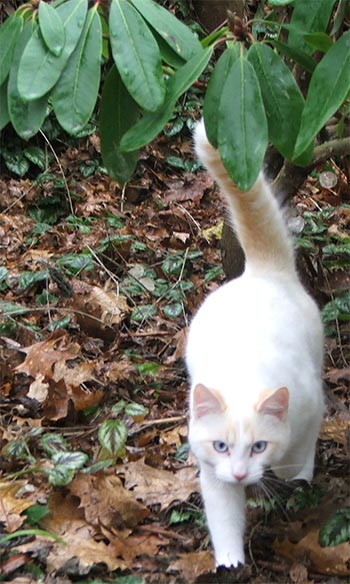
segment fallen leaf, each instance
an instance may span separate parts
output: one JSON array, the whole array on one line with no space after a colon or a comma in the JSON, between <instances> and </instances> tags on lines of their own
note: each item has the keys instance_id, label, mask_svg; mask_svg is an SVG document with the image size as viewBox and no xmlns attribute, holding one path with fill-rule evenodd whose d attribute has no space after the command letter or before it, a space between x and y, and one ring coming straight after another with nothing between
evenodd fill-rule
<instances>
[{"instance_id":1,"label":"fallen leaf","mask_svg":"<svg viewBox=\"0 0 350 584\"><path fill-rule=\"evenodd\" d=\"M343 419L336 415L333 419L324 419L321 427L320 436L320 440L332 440L338 444L343 445L347 444L347 434L350 435L350 422Z\"/></svg>"},{"instance_id":2,"label":"fallen leaf","mask_svg":"<svg viewBox=\"0 0 350 584\"><path fill-rule=\"evenodd\" d=\"M337 384L340 379L346 381L350 381L350 367L346 367L344 368L335 368L331 369L325 374L325 378L333 384Z\"/></svg>"},{"instance_id":3,"label":"fallen leaf","mask_svg":"<svg viewBox=\"0 0 350 584\"><path fill-rule=\"evenodd\" d=\"M49 531L62 537L65 543L54 542L47 557L47 573L62 569L69 561L70 565L74 557L77 562L77 568L79 575L87 574L94 565L101 563L105 563L110 571L128 568L127 564L123 560L116 558L113 546L107 545L102 541L95 541L94 536L94 528L86 523L83 510L79 508L79 499L70 494L66 497L56 491L51 497L49 502L50 514L42 520L41 526Z\"/></svg>"},{"instance_id":4,"label":"fallen leaf","mask_svg":"<svg viewBox=\"0 0 350 584\"><path fill-rule=\"evenodd\" d=\"M28 393L27 394L27 398L34 399L40 403L43 403L46 399L48 395L48 383L44 382L44 376L42 373L38 373L34 381L30 384Z\"/></svg>"},{"instance_id":5,"label":"fallen leaf","mask_svg":"<svg viewBox=\"0 0 350 584\"><path fill-rule=\"evenodd\" d=\"M133 528L150 514L149 510L135 499L134 495L124 488L120 479L114 475L106 475L101 473L91 476L78 474L69 486L70 492L80 498L80 508L84 509L84 514L87 522L95 526L101 524L107 527L113 527L117 529L129 528Z\"/></svg>"},{"instance_id":6,"label":"fallen leaf","mask_svg":"<svg viewBox=\"0 0 350 584\"><path fill-rule=\"evenodd\" d=\"M4 523L7 533L13 533L21 526L25 520L25 516L21 515L24 510L33 505L33 501L28 496L24 497L20 495L20 492L27 483L24 481L9 482L11 481L0 481L0 523Z\"/></svg>"},{"instance_id":7,"label":"fallen leaf","mask_svg":"<svg viewBox=\"0 0 350 584\"><path fill-rule=\"evenodd\" d=\"M276 539L272 547L276 552L292 561L304 560L305 556L309 557L310 563L313 570L321 574L336 576L350 576L349 562L350 558L350 545L348 542L340 544L336 546L322 547L319 544L319 529L314 529L306 534L299 542L293 543L286 537L281 543Z\"/></svg>"},{"instance_id":8,"label":"fallen leaf","mask_svg":"<svg viewBox=\"0 0 350 584\"><path fill-rule=\"evenodd\" d=\"M40 374L44 378L51 378L54 364L60 361L74 360L79 355L80 351L80 347L78 343L70 342L69 337L61 331L57 331L50 336L47 340L38 342L28 347L20 349L26 354L25 361L14 369L18 373L24 373L35 378Z\"/></svg>"},{"instance_id":9,"label":"fallen leaf","mask_svg":"<svg viewBox=\"0 0 350 584\"><path fill-rule=\"evenodd\" d=\"M143 459L139 459L138 461L127 464L123 469L123 473L125 477L125 484L127 488L132 490L136 498L141 500L148 506L160 504L161 510L168 507L175 501L186 501L191 494L195 492L199 492L199 485L196 476L196 467L186 467L174 472L155 468L145 464Z\"/></svg>"},{"instance_id":10,"label":"fallen leaf","mask_svg":"<svg viewBox=\"0 0 350 584\"><path fill-rule=\"evenodd\" d=\"M313 584L313 581L312 581L308 579L308 573L307 568L303 565L299 563L295 563L291 568L289 572L289 575L291 579L294 584Z\"/></svg>"},{"instance_id":11,"label":"fallen leaf","mask_svg":"<svg viewBox=\"0 0 350 584\"><path fill-rule=\"evenodd\" d=\"M211 552L207 551L203 551L199 552L196 552L184 554L180 554L179 559L171 563L167 571L170 572L174 571L181 572L184 578L188 582L194 582L199 576L215 571L215 564Z\"/></svg>"}]
</instances>

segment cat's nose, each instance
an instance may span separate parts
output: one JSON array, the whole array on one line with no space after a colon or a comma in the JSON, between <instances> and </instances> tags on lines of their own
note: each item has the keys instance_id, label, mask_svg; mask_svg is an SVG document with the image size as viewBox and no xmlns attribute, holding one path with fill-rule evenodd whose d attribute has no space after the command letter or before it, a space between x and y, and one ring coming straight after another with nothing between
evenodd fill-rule
<instances>
[{"instance_id":1,"label":"cat's nose","mask_svg":"<svg viewBox=\"0 0 350 584\"><path fill-rule=\"evenodd\" d=\"M247 476L247 473L241 473L237 474L239 473L234 473L234 475L233 475L236 480L240 482L240 481L244 480Z\"/></svg>"}]
</instances>

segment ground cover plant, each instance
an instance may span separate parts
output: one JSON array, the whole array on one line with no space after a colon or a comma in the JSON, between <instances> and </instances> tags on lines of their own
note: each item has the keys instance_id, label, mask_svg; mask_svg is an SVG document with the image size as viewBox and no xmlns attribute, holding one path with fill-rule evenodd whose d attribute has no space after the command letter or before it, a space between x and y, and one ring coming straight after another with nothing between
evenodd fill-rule
<instances>
[{"instance_id":1,"label":"ground cover plant","mask_svg":"<svg viewBox=\"0 0 350 584\"><path fill-rule=\"evenodd\" d=\"M322 308L326 334L325 383L327 411L319 442L316 475L312 485L282 486L270 481L268 493L250 492L247 566L236 572L214 571L199 495L195 464L187 448L187 385L182 358L187 322L205 295L224 280L220 250L223 210L210 179L193 157L190 131L199 112L209 76L203 76L177 103L162 134L140 153L135 174L123 187L109 176L101 152L96 111L77 139L62 130L51 113L45 121L42 134L25 143L7 126L1 142L0 221L0 581L26 582L108 582L136 584L155 582L321 583L337 584L348 579L350 554L348 493L349 459L349 239L348 168L340 152L326 163L318 162L292 202L293 213L289 220L296 237L301 274ZM347 129L347 100L333 122L333 128Z\"/></svg>"}]
</instances>

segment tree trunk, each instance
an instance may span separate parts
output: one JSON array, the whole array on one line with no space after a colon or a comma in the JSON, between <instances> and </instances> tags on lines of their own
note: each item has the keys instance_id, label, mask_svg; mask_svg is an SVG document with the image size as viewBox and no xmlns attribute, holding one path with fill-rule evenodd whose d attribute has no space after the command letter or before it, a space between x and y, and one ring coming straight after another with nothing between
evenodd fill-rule
<instances>
[{"instance_id":1,"label":"tree trunk","mask_svg":"<svg viewBox=\"0 0 350 584\"><path fill-rule=\"evenodd\" d=\"M244 0L193 0L192 3L195 10L198 22L209 32L211 32L221 25L227 19L227 10L237 14L238 16L243 17L244 9Z\"/></svg>"}]
</instances>

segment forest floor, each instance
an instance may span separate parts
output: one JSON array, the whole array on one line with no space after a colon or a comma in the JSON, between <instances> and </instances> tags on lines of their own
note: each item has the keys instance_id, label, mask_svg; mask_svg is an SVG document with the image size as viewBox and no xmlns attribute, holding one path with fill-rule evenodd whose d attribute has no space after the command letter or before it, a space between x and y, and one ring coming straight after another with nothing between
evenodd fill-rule
<instances>
[{"instance_id":1,"label":"forest floor","mask_svg":"<svg viewBox=\"0 0 350 584\"><path fill-rule=\"evenodd\" d=\"M196 467L187 447L187 381L182 357L188 322L203 298L224 280L220 256L220 224L224 212L208 175L196 167L189 138L161 138L144 152L134 179L123 192L99 168L98 140L91 134L78 146L62 144L58 165L49 148L17 152L16 164L26 155L28 171L24 178L15 178L3 164L0 197L0 336L0 581L60 583L81 582L133 584L153 583L247 583L336 584L348 580L350 555L349 510L349 331L345 308L349 281L346 270L350 207L345 204L346 178L335 164L330 170L338 183L330 189L320 184L319 175L310 178L293 203L306 218L297 243L307 259L303 262L310 289L326 312L327 330L325 376L327 411L319 442L315 478L311 487L293 486L272 490L270 499L253 491L248 497L247 565L239 570L215 572L200 500Z\"/></svg>"}]
</instances>

